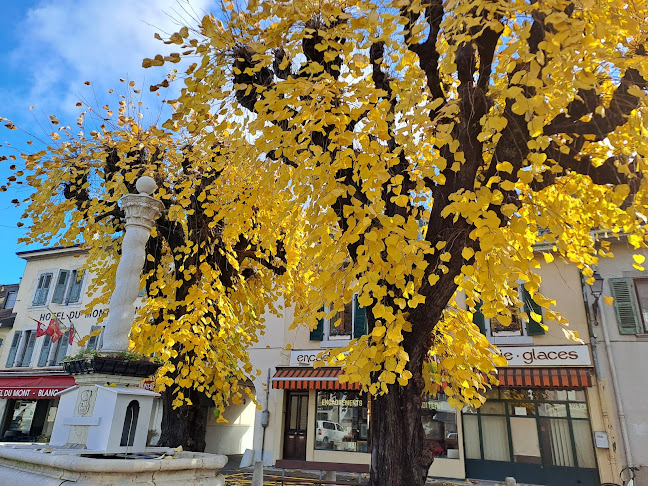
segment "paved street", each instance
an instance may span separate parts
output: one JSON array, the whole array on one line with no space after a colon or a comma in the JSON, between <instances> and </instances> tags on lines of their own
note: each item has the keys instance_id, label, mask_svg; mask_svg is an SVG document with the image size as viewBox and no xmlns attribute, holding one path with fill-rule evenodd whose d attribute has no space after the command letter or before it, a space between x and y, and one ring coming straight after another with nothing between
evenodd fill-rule
<instances>
[{"instance_id":1,"label":"paved street","mask_svg":"<svg viewBox=\"0 0 648 486\"><path fill-rule=\"evenodd\" d=\"M242 455L232 455L223 471L226 479L226 486L249 486L251 483L253 468L251 467L239 468ZM504 486L503 482L479 480L467 480L463 481L434 479L428 479L427 486ZM282 476L282 471L274 468L264 468L264 486L277 486L281 484L279 481ZM302 478L307 479L318 478L318 473L310 471L286 471L285 478L298 479ZM307 486L313 484L305 480L303 483L291 483L291 485L300 486ZM353 477L340 474L339 479L351 479ZM518 486L542 486L540 485L531 485L518 483Z\"/></svg>"}]
</instances>

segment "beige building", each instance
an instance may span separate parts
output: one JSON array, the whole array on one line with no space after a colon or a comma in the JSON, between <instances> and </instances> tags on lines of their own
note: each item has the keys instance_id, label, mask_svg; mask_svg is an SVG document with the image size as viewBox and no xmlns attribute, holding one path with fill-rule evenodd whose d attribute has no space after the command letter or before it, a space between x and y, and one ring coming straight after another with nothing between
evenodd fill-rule
<instances>
[{"instance_id":1,"label":"beige building","mask_svg":"<svg viewBox=\"0 0 648 486\"><path fill-rule=\"evenodd\" d=\"M433 477L502 479L512 475L520 482L550 485L593 485L616 480L621 469L628 464L645 467L647 446L642 419L647 412L638 383L642 383L641 348L645 334L642 271L631 268L633 252L620 244L614 260L600 262L599 272L605 280L603 296L614 295L617 306L602 305L599 313L593 316L593 297L576 267L557 260L541 269L543 294L558 301L557 307L583 339L581 343L566 340L560 327L550 322L546 333L538 323L518 321L506 328L478 313L474 318L484 334L509 358L509 367L500 369L500 386L490 392L486 404L478 410L453 411L442 396L425 401L423 422L427 441L437 457L428 474ZM320 352L343 346L366 331L365 313L354 300L336 318L321 322L312 333L305 329L288 330L293 320L292 310L287 308L283 316L266 315L268 331L250 352L252 363L263 373L253 381L260 411L252 401L226 409L227 424L218 424L210 413L206 436L207 452L234 454L249 451L249 460L263 452L267 465L283 458L369 465L371 448L370 401L352 384L338 383L338 368L312 368ZM27 263L14 306L15 321L0 351L0 438L7 440L33 440L49 436L58 401L53 394L74 384L74 379L61 370L60 359L79 350L64 337L53 344L48 336L36 337L37 321L47 324L53 312L65 325L73 325L82 337L90 332L107 308L86 308L92 297L87 293L88 277L80 270L86 254L77 247L48 249L18 253ZM625 288L633 311L629 315L621 297ZM520 292L527 305L534 306L521 285ZM609 356L615 364L616 383L612 378ZM155 429L160 415L159 407L150 428ZM620 414L615 392L618 388L622 403ZM595 339L592 348L589 338L591 328ZM88 342L90 348L97 346L97 339ZM626 441L633 458L627 458Z\"/></svg>"}]
</instances>

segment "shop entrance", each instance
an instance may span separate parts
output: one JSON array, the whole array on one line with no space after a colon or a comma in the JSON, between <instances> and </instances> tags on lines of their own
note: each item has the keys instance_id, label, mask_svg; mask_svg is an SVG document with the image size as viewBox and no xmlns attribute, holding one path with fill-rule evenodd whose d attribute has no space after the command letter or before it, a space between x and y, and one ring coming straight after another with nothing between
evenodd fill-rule
<instances>
[{"instance_id":1,"label":"shop entrance","mask_svg":"<svg viewBox=\"0 0 648 486\"><path fill-rule=\"evenodd\" d=\"M50 405L55 400L16 400L10 399L7 404L5 418L0 437L2 441L17 442L27 442L47 440L50 433L56 411L56 407L52 408L53 414L49 413Z\"/></svg>"},{"instance_id":2,"label":"shop entrance","mask_svg":"<svg viewBox=\"0 0 648 486\"><path fill-rule=\"evenodd\" d=\"M479 410L465 409L463 416L463 428L466 462L466 473L468 478L499 480L512 475L520 483L542 484L548 486L596 486L600 484L584 390L499 389L491 391L486 402Z\"/></svg>"},{"instance_id":3,"label":"shop entrance","mask_svg":"<svg viewBox=\"0 0 648 486\"><path fill-rule=\"evenodd\" d=\"M306 460L306 442L307 428L308 406L308 391L297 391L289 390L286 396L286 408L284 437L283 458L287 459Z\"/></svg>"}]
</instances>

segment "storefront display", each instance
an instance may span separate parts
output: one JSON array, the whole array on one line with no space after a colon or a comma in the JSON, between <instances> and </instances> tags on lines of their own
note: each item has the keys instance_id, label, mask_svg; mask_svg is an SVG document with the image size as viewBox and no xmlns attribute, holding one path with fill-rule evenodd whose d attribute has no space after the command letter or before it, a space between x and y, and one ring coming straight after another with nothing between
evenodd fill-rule
<instances>
[{"instance_id":1,"label":"storefront display","mask_svg":"<svg viewBox=\"0 0 648 486\"><path fill-rule=\"evenodd\" d=\"M315 449L354 452L368 452L369 432L369 413L366 395L361 395L357 392L333 391L318 391L315 430Z\"/></svg>"},{"instance_id":2,"label":"storefront display","mask_svg":"<svg viewBox=\"0 0 648 486\"><path fill-rule=\"evenodd\" d=\"M467 472L470 477L489 479L500 477L505 471L524 482L541 479L542 484L551 483L557 478L563 478L565 485L572 478L585 484L598 484L597 467L586 399L585 390L564 390L501 388L488 393L486 402L478 411L466 406L463 412L463 431Z\"/></svg>"},{"instance_id":3,"label":"storefront display","mask_svg":"<svg viewBox=\"0 0 648 486\"><path fill-rule=\"evenodd\" d=\"M434 456L440 458L459 459L457 419L456 411L448 404L445 395L439 394L436 398L426 397L422 404L422 421L425 434L425 438L427 447L432 450Z\"/></svg>"}]
</instances>

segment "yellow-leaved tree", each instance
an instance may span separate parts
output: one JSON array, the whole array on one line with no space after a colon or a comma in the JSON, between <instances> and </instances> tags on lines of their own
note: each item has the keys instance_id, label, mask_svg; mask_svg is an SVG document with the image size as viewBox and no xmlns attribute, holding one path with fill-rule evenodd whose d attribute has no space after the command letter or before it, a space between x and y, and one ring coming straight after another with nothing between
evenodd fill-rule
<instances>
[{"instance_id":1,"label":"yellow-leaved tree","mask_svg":"<svg viewBox=\"0 0 648 486\"><path fill-rule=\"evenodd\" d=\"M295 321L314 327L324 304L331 314L340 310L355 292L367 313L369 332L333 359L345 363L345 379L360 382L372 396L372 486L422 486L433 457L425 447L420 415L423 392L436 390L444 380L452 402L478 405L483 399L480 393L498 359L472 323L470 313L454 302L458 291L464 292L471 311L482 301L481 312L505 325L524 308L516 290L520 280L548 320L566 324L549 299L540 295L534 244L548 245L558 257L571 261L590 276L598 258L595 228L629 234L634 245L645 246L647 126L647 3L621 0L251 0L239 3L224 0L220 11L205 16L196 31L183 28L167 40L196 61L186 70L176 112L165 127L186 130L209 145L226 131L232 143L248 147L247 158L231 158L230 164L243 168L255 164L255 177L270 197L279 194L306 217L307 227ZM181 54L144 60L144 67L178 61Z\"/></svg>"},{"instance_id":2,"label":"yellow-leaved tree","mask_svg":"<svg viewBox=\"0 0 648 486\"><path fill-rule=\"evenodd\" d=\"M255 397L246 384L259 373L251 364L246 350L264 333L263 314L281 302L278 284L295 272L291 261L300 240L294 221L290 221L291 235L281 229L288 201L270 199L251 176L258 174L244 144L230 145L226 138L213 139L207 145L153 126L144 129L135 115L141 108L122 99L117 113L86 110L79 118L77 132L51 116L51 144L36 153L23 154L24 166L12 166L16 171L7 184L22 183L35 191L24 201L28 232L21 242L46 246L79 244L89 252L84 268L94 277L88 292L96 297L89 307L107 303L112 293L125 222L118 201L124 194L136 192L135 181L144 174L154 177L159 187L154 195L166 206L148 241L142 286L146 293L131 333L131 349L161 359L164 363L156 376L157 391L163 391L162 433L158 445L201 451L205 448L206 415L204 407L210 403L221 413L226 405ZM272 220L275 233L261 233L259 221ZM218 165L231 158L243 163Z\"/></svg>"}]
</instances>

